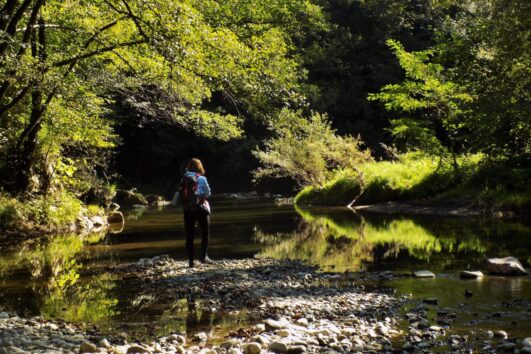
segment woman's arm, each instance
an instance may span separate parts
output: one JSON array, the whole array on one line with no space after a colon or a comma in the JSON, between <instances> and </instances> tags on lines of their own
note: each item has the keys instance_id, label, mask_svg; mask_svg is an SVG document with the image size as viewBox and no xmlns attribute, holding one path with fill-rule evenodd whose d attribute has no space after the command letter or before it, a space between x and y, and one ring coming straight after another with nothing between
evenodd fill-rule
<instances>
[{"instance_id":1,"label":"woman's arm","mask_svg":"<svg viewBox=\"0 0 531 354\"><path fill-rule=\"evenodd\" d=\"M207 180L206 177L202 176L201 175L198 179L198 194L207 198L211 196L211 190Z\"/></svg>"}]
</instances>

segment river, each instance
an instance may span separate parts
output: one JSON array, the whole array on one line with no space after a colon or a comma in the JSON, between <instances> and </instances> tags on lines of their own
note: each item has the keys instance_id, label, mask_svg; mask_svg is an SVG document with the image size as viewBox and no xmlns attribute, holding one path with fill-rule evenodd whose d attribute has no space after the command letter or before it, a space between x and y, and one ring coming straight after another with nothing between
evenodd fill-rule
<instances>
[{"instance_id":1,"label":"river","mask_svg":"<svg viewBox=\"0 0 531 354\"><path fill-rule=\"evenodd\" d=\"M350 272L368 287L391 288L399 295L405 294L413 298L438 298L438 307L428 306L429 316L434 317L437 309L456 313L457 317L451 328L457 333L484 330L505 329L512 337L523 338L531 335L531 278L486 276L481 280L461 280L458 275L461 270L485 270L486 259L490 257L516 256L528 267L531 262L531 223L523 221L506 221L476 218L456 218L395 216L356 213L346 208L323 208L299 209L292 206L277 206L269 200L213 200L212 233L209 253L212 259L262 256L298 259L321 266L325 271ZM96 324L104 331L111 333L127 332L138 338L155 337L176 330L191 332L210 329L215 326L230 330L253 322L244 309L231 313L203 313L194 309L185 298L168 304L142 295L131 281L111 275L107 269L116 265L165 254L176 259L185 259L184 229L180 210L171 207L151 208L127 210L125 227L122 233L91 236L82 240L76 235L60 235L47 242L32 242L2 247L0 258L0 310L15 311L21 316L40 315L47 318ZM409 276L401 276L388 279L386 271L404 275L416 270L429 270L437 274L435 279L416 279ZM379 275L364 279L364 273ZM463 295L467 289L472 296Z\"/></svg>"}]
</instances>

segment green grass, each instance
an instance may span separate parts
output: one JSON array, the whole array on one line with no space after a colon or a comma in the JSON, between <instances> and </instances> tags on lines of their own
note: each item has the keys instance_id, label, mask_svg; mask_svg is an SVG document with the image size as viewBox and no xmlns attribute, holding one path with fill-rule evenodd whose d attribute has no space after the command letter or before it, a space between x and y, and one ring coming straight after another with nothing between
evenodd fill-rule
<instances>
[{"instance_id":1,"label":"green grass","mask_svg":"<svg viewBox=\"0 0 531 354\"><path fill-rule=\"evenodd\" d=\"M531 209L531 168L519 168L485 162L481 155L467 155L458 158L459 167L455 169L450 163L440 163L437 158L413 154L405 154L397 161L372 161L358 166L363 176L364 186L362 191L358 172L348 170L338 171L332 179L320 188L309 187L301 191L296 197L295 202L301 204L334 205L345 205L357 197L356 204L372 204L390 201L409 201L428 200L435 203L468 202L485 209Z\"/></svg>"},{"instance_id":2,"label":"green grass","mask_svg":"<svg viewBox=\"0 0 531 354\"><path fill-rule=\"evenodd\" d=\"M30 199L19 199L0 192L0 230L18 230L34 228L52 228L56 229L64 227L70 223L75 222L83 208L81 201L75 197L67 193L58 193L54 195L46 196L40 196Z\"/></svg>"}]
</instances>

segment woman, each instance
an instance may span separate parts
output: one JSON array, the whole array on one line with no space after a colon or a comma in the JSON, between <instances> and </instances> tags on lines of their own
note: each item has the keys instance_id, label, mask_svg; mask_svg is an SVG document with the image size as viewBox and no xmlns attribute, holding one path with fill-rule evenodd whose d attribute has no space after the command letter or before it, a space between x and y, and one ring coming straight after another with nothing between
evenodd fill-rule
<instances>
[{"instance_id":1,"label":"woman","mask_svg":"<svg viewBox=\"0 0 531 354\"><path fill-rule=\"evenodd\" d=\"M193 243L196 223L198 223L201 229L202 236L200 260L203 264L212 262L207 255L210 230L210 208L207 199L212 194L206 177L204 177L205 171L200 160L196 158L192 158L186 165L186 172L183 177L180 184L180 196L182 201L184 213L184 221L186 232L186 244L190 268L194 267L194 250Z\"/></svg>"}]
</instances>

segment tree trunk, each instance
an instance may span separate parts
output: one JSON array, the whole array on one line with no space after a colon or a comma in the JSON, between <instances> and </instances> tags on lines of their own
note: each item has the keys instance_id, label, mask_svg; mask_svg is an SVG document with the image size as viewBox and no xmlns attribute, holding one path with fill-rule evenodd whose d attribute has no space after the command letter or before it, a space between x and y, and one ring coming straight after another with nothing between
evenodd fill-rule
<instances>
[{"instance_id":1,"label":"tree trunk","mask_svg":"<svg viewBox=\"0 0 531 354\"><path fill-rule=\"evenodd\" d=\"M31 101L32 107L30 115L29 124L22 134L19 139L19 144L20 148L16 174L15 192L20 193L28 192L30 186L33 169L37 158L38 136L42 126L42 120L45 110L45 106L43 103L43 94L41 89L39 83L35 83L31 96ZM34 32L32 37L31 44L32 55L38 58L41 63L44 63L46 59L46 42L44 21L42 18L38 21L41 25L38 30L38 34Z\"/></svg>"}]
</instances>

